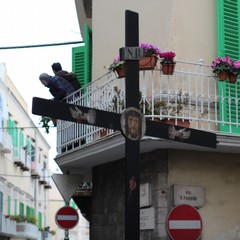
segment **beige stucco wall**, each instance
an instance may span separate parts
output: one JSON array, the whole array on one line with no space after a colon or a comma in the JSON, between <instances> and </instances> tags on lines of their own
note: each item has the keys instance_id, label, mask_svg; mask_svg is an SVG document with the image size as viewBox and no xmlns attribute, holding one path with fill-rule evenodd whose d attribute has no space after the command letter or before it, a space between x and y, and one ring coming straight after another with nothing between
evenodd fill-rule
<instances>
[{"instance_id":1,"label":"beige stucco wall","mask_svg":"<svg viewBox=\"0 0 240 240\"><path fill-rule=\"evenodd\" d=\"M185 151L169 151L169 176L168 183L170 188L174 184L199 185L203 186L205 191L205 202L203 207L198 210L202 218L203 224L203 234L202 239L220 240L227 239L239 239L240 227L240 221L239 217L240 213L240 207L239 203L240 195L240 165L239 156L232 154L195 152Z\"/></svg>"},{"instance_id":2,"label":"beige stucco wall","mask_svg":"<svg viewBox=\"0 0 240 240\"><path fill-rule=\"evenodd\" d=\"M172 51L176 52L176 60L183 60L196 62L200 59L204 59L205 63L210 63L215 56L217 51L216 40L216 1L212 0L193 1L191 0L149 0L148 2L141 0L137 0L130 1L126 0L118 1L107 0L103 1L93 1L93 17L92 21L93 35L93 80L107 72L107 67L115 57L119 55L119 49L125 45L125 10L131 10L139 13L139 42L145 42L154 44L160 47L161 51Z\"/></svg>"}]
</instances>

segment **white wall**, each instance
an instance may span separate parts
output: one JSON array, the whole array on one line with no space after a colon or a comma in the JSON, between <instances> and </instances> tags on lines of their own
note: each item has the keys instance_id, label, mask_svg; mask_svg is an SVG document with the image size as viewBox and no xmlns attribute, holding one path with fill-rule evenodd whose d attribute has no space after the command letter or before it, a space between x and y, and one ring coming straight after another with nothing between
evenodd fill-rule
<instances>
[{"instance_id":1,"label":"white wall","mask_svg":"<svg viewBox=\"0 0 240 240\"><path fill-rule=\"evenodd\" d=\"M203 58L209 65L215 56L217 51L216 40L216 2L212 0L193 1L191 0L149 0L148 2L141 0L130 1L126 0L118 1L107 0L103 1L93 1L93 76L93 80L107 72L107 67L115 57L119 55L119 49L125 45L125 10L131 10L139 13L139 42L146 42L159 46L162 51L172 51L176 52L176 60L196 61Z\"/></svg>"},{"instance_id":2,"label":"white wall","mask_svg":"<svg viewBox=\"0 0 240 240\"><path fill-rule=\"evenodd\" d=\"M205 202L203 207L198 210L202 218L203 224L203 235L202 239L209 239L213 240L218 239L239 239L237 238L232 238L234 234L239 237L240 229L240 219L239 221L240 209L239 201L240 197L240 192L239 188L240 184L240 167L239 156L232 154L215 153L182 151L169 151L169 189L173 184L194 185L202 185L205 191Z\"/></svg>"}]
</instances>

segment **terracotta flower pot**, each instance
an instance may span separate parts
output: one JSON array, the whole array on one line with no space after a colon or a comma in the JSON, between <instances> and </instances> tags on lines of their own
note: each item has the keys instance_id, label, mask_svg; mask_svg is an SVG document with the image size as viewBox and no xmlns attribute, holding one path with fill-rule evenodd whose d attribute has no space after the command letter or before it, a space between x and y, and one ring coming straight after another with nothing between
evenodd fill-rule
<instances>
[{"instance_id":1,"label":"terracotta flower pot","mask_svg":"<svg viewBox=\"0 0 240 240\"><path fill-rule=\"evenodd\" d=\"M238 75L234 75L236 74L229 73L228 75L228 79L230 83L235 83L237 81Z\"/></svg>"},{"instance_id":2,"label":"terracotta flower pot","mask_svg":"<svg viewBox=\"0 0 240 240\"><path fill-rule=\"evenodd\" d=\"M161 63L162 69L162 73L165 75L173 75L174 70L175 66L175 64L173 63Z\"/></svg>"},{"instance_id":3,"label":"terracotta flower pot","mask_svg":"<svg viewBox=\"0 0 240 240\"><path fill-rule=\"evenodd\" d=\"M125 77L125 68L123 67L124 68L120 67L118 67L114 70L117 72L118 76L118 78L122 78Z\"/></svg>"},{"instance_id":4,"label":"terracotta flower pot","mask_svg":"<svg viewBox=\"0 0 240 240\"><path fill-rule=\"evenodd\" d=\"M154 56L148 56L139 60L139 70L152 70L156 67L157 61L157 57L153 55Z\"/></svg>"},{"instance_id":5,"label":"terracotta flower pot","mask_svg":"<svg viewBox=\"0 0 240 240\"><path fill-rule=\"evenodd\" d=\"M228 72L226 71L221 71L223 72L219 72L217 75L220 81L225 81L226 80L228 76Z\"/></svg>"}]
</instances>

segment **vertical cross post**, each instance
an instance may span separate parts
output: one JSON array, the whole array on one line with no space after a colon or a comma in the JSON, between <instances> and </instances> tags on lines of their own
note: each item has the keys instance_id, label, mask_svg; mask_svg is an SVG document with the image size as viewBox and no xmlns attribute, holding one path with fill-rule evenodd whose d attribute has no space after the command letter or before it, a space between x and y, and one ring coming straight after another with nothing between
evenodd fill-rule
<instances>
[{"instance_id":1,"label":"vertical cross post","mask_svg":"<svg viewBox=\"0 0 240 240\"><path fill-rule=\"evenodd\" d=\"M126 138L125 149L126 154L125 161L125 166L126 170L125 175L125 234L125 240L139 240L139 229L140 224L139 209L139 167L140 149L140 145L139 141L133 141ZM126 90L126 107L134 107L139 108L139 60L125 60L126 74L125 82ZM138 47L139 43L138 14L127 10L125 14L125 43L126 47Z\"/></svg>"}]
</instances>

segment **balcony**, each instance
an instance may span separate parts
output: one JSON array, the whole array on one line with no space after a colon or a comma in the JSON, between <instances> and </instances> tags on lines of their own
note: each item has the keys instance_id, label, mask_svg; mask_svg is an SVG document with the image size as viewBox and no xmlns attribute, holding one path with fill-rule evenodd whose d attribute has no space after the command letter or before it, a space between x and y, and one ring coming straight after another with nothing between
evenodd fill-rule
<instances>
[{"instance_id":1,"label":"balcony","mask_svg":"<svg viewBox=\"0 0 240 240\"><path fill-rule=\"evenodd\" d=\"M19 222L18 224L17 222L17 226L16 229L18 238L31 239L38 239L38 227L35 225L31 223L25 222Z\"/></svg>"},{"instance_id":2,"label":"balcony","mask_svg":"<svg viewBox=\"0 0 240 240\"><path fill-rule=\"evenodd\" d=\"M10 217L7 217L0 214L0 233L4 235L13 236L17 235L16 234L16 226L17 222L13 220L10 219Z\"/></svg>"},{"instance_id":3,"label":"balcony","mask_svg":"<svg viewBox=\"0 0 240 240\"><path fill-rule=\"evenodd\" d=\"M30 170L31 174L31 177L34 179L40 179L41 176L42 178L42 165L37 163L36 161L32 161L31 164L31 172Z\"/></svg>"},{"instance_id":4,"label":"balcony","mask_svg":"<svg viewBox=\"0 0 240 240\"><path fill-rule=\"evenodd\" d=\"M0 136L0 151L4 153L4 154L9 153L11 153L13 149L12 138L7 132L8 131L5 130L1 131Z\"/></svg>"},{"instance_id":5,"label":"balcony","mask_svg":"<svg viewBox=\"0 0 240 240\"><path fill-rule=\"evenodd\" d=\"M31 160L30 156L27 151L24 148L20 148L18 147L14 149L14 164L20 167L22 171L29 171L30 167Z\"/></svg>"},{"instance_id":6,"label":"balcony","mask_svg":"<svg viewBox=\"0 0 240 240\"><path fill-rule=\"evenodd\" d=\"M234 151L239 153L239 145L240 129L239 125L240 121L240 108L239 103L240 97L239 88L240 90L239 81L237 83L221 82L213 75L211 67L201 62L196 63L177 61L174 73L173 75L162 75L159 62L155 70L139 71L139 81L141 96L139 100L140 108L147 118L151 120L160 120L173 119L176 126L179 122L190 122L190 128L217 133L219 141L224 138L224 145L235 145ZM76 160L83 157L78 155L89 154L89 147L104 139L107 141L111 136L111 143L114 150L114 144L119 144L113 140L118 136L118 140L122 145L124 140L119 131L115 131L111 129L103 129L99 127L58 120L57 127L57 150L58 154L56 160L60 167L66 164L66 158L68 158L69 165ZM118 78L115 73L111 72L104 75L83 88L80 96L74 98L71 103L78 105L120 113L125 107L125 78ZM177 106L180 101L181 108L177 112ZM68 155L68 153L76 153L76 157ZM223 152L229 149L221 148ZM105 137L100 136L105 132ZM81 154L76 152L82 150ZM120 150L124 152L124 147Z\"/></svg>"}]
</instances>

